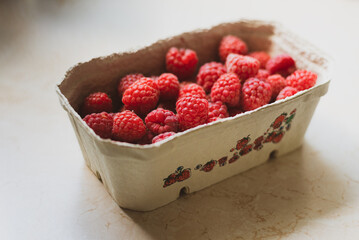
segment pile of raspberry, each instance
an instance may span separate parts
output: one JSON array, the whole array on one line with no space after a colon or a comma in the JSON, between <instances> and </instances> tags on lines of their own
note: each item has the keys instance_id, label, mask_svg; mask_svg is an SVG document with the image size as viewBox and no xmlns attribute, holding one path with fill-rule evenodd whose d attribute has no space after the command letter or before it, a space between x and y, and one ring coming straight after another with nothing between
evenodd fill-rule
<instances>
[{"instance_id":1,"label":"pile of raspberry","mask_svg":"<svg viewBox=\"0 0 359 240\"><path fill-rule=\"evenodd\" d=\"M109 95L103 92L96 92L91 94L85 99L81 109L83 119L94 132L101 137L123 142L139 144L149 144L161 141L179 132L249 111L278 100L284 99L306 89L313 87L316 83L317 75L309 70L297 69L295 60L287 54L282 54L272 57L265 52L259 51L248 52L248 48L245 42L236 36L229 35L222 38L218 47L218 62L214 61L206 63L198 68L199 58L194 50L174 47L170 48L165 57L166 68L167 72L159 76L147 77L140 73L135 73L124 76L118 83L117 91L121 101L119 109L114 109L112 100Z\"/></svg>"}]
</instances>

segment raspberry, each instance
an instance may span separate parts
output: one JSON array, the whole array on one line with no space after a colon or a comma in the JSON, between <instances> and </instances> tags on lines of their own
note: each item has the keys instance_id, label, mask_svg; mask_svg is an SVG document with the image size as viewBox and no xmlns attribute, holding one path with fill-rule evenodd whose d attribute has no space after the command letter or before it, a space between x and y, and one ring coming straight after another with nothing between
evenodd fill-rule
<instances>
[{"instance_id":1,"label":"raspberry","mask_svg":"<svg viewBox=\"0 0 359 240\"><path fill-rule=\"evenodd\" d=\"M271 100L275 100L279 92L286 86L286 82L284 78L280 75L279 74L275 74L268 77L265 82L269 83L271 86L272 91L272 95Z\"/></svg>"},{"instance_id":2,"label":"raspberry","mask_svg":"<svg viewBox=\"0 0 359 240\"><path fill-rule=\"evenodd\" d=\"M112 135L115 140L134 143L135 142L141 139L146 133L146 128L141 118L134 113L130 111L127 110L120 113L115 114L114 118L113 119L113 124Z\"/></svg>"},{"instance_id":3,"label":"raspberry","mask_svg":"<svg viewBox=\"0 0 359 240\"><path fill-rule=\"evenodd\" d=\"M227 57L230 53L241 54L239 55L244 55L247 53L248 49L246 43L239 38L231 35L229 35L224 37L223 37L220 43L219 48L219 55L222 62L225 62Z\"/></svg>"},{"instance_id":4,"label":"raspberry","mask_svg":"<svg viewBox=\"0 0 359 240\"><path fill-rule=\"evenodd\" d=\"M258 60L254 58L246 56L244 56L236 54L229 54L227 58L226 63L227 72L229 72L237 74L239 78L242 82L248 78L250 77L254 77L257 73L259 69L260 64Z\"/></svg>"},{"instance_id":5,"label":"raspberry","mask_svg":"<svg viewBox=\"0 0 359 240\"><path fill-rule=\"evenodd\" d=\"M104 112L100 113L95 113L88 115L84 118L83 119L89 127L93 129L96 134L103 138L111 138L112 132L113 120L113 116L111 116L111 114Z\"/></svg>"},{"instance_id":6,"label":"raspberry","mask_svg":"<svg viewBox=\"0 0 359 240\"><path fill-rule=\"evenodd\" d=\"M185 85L180 89L179 96L179 98L190 96L191 97L206 98L206 94L204 90L200 85L194 83L190 83Z\"/></svg>"},{"instance_id":7,"label":"raspberry","mask_svg":"<svg viewBox=\"0 0 359 240\"><path fill-rule=\"evenodd\" d=\"M139 73L134 73L136 74L129 74L122 78L119 83L118 86L118 93L121 98L126 89L135 82L145 76Z\"/></svg>"},{"instance_id":8,"label":"raspberry","mask_svg":"<svg viewBox=\"0 0 359 240\"><path fill-rule=\"evenodd\" d=\"M170 73L165 73L161 75L160 75L155 82L156 82L160 91L160 99L163 100L176 100L178 96L179 92L179 83L178 78L174 75Z\"/></svg>"},{"instance_id":9,"label":"raspberry","mask_svg":"<svg viewBox=\"0 0 359 240\"><path fill-rule=\"evenodd\" d=\"M297 93L299 91L295 88L291 87L287 86L288 87L283 88L279 93L276 99L277 100L279 100L284 99Z\"/></svg>"},{"instance_id":10,"label":"raspberry","mask_svg":"<svg viewBox=\"0 0 359 240\"><path fill-rule=\"evenodd\" d=\"M248 111L253 110L262 106L270 102L271 96L271 87L269 83L267 83L255 78L249 78L244 84L242 90L242 96L241 100L242 108L244 111Z\"/></svg>"},{"instance_id":11,"label":"raspberry","mask_svg":"<svg viewBox=\"0 0 359 240\"><path fill-rule=\"evenodd\" d=\"M299 91L300 91L311 88L312 87L316 84L317 76L318 75L308 70L298 70L286 78L286 82L287 86L290 86L295 88Z\"/></svg>"},{"instance_id":12,"label":"raspberry","mask_svg":"<svg viewBox=\"0 0 359 240\"><path fill-rule=\"evenodd\" d=\"M177 76L181 79L187 78L191 76L194 72L196 68L198 62L198 58L196 52L190 49L178 48L173 47L171 48L170 48L166 55L166 69Z\"/></svg>"},{"instance_id":13,"label":"raspberry","mask_svg":"<svg viewBox=\"0 0 359 240\"><path fill-rule=\"evenodd\" d=\"M172 112L161 108L157 108L148 114L145 119L146 127L155 135L157 135L166 132L177 132L178 124L178 119L176 115Z\"/></svg>"},{"instance_id":14,"label":"raspberry","mask_svg":"<svg viewBox=\"0 0 359 240\"><path fill-rule=\"evenodd\" d=\"M151 144L152 142L152 140L154 137L153 133L149 131L147 131L143 137L139 140L138 139L137 143L143 145L147 144Z\"/></svg>"},{"instance_id":15,"label":"raspberry","mask_svg":"<svg viewBox=\"0 0 359 240\"><path fill-rule=\"evenodd\" d=\"M232 73L226 73L221 76L213 86L211 92L211 98L213 102L220 101L229 105L230 106L234 106L238 104L240 98L240 94L241 84L236 74Z\"/></svg>"},{"instance_id":16,"label":"raspberry","mask_svg":"<svg viewBox=\"0 0 359 240\"><path fill-rule=\"evenodd\" d=\"M229 116L227 108L222 102L219 101L215 102L209 102L208 105L208 119L216 117L219 118L225 118Z\"/></svg>"},{"instance_id":17,"label":"raspberry","mask_svg":"<svg viewBox=\"0 0 359 240\"><path fill-rule=\"evenodd\" d=\"M206 123L208 116L208 101L205 99L194 97L183 97L178 100L176 104L176 108L178 116L179 123L182 130L184 130L195 127L202 124Z\"/></svg>"},{"instance_id":18,"label":"raspberry","mask_svg":"<svg viewBox=\"0 0 359 240\"><path fill-rule=\"evenodd\" d=\"M124 103L126 109L133 110L140 115L145 115L153 109L155 108L159 99L160 92L156 83L152 79L143 77L139 80L130 86L124 93L122 98L122 102Z\"/></svg>"},{"instance_id":19,"label":"raspberry","mask_svg":"<svg viewBox=\"0 0 359 240\"><path fill-rule=\"evenodd\" d=\"M206 92L210 92L211 89L213 85L222 74L226 73L226 70L223 64L215 62L209 62L211 63L207 63L202 66L201 67L197 76L197 84L198 84L203 87Z\"/></svg>"},{"instance_id":20,"label":"raspberry","mask_svg":"<svg viewBox=\"0 0 359 240\"><path fill-rule=\"evenodd\" d=\"M265 81L270 75L268 71L263 69L259 69L257 74L255 75L255 79L256 78L262 81Z\"/></svg>"},{"instance_id":21,"label":"raspberry","mask_svg":"<svg viewBox=\"0 0 359 240\"><path fill-rule=\"evenodd\" d=\"M252 57L256 59L260 62L260 68L263 68L263 70L266 66L266 64L270 58L270 54L269 56L266 52L260 51L256 51L258 52L253 52L248 55L248 56Z\"/></svg>"},{"instance_id":22,"label":"raspberry","mask_svg":"<svg viewBox=\"0 0 359 240\"><path fill-rule=\"evenodd\" d=\"M160 134L155 137L152 139L152 143L155 143L163 140L171 136L175 135L175 132L167 132Z\"/></svg>"},{"instance_id":23,"label":"raspberry","mask_svg":"<svg viewBox=\"0 0 359 240\"><path fill-rule=\"evenodd\" d=\"M242 113L244 112L239 108L237 107L234 108L231 108L227 111L229 111L229 116L232 117Z\"/></svg>"},{"instance_id":24,"label":"raspberry","mask_svg":"<svg viewBox=\"0 0 359 240\"><path fill-rule=\"evenodd\" d=\"M273 74L278 72L282 72L287 70L293 67L295 67L295 62L292 57L286 54L281 54L269 60L266 65L266 69L268 70L270 74Z\"/></svg>"},{"instance_id":25,"label":"raspberry","mask_svg":"<svg viewBox=\"0 0 359 240\"><path fill-rule=\"evenodd\" d=\"M82 107L82 115L85 116L92 113L111 112L113 108L111 98L105 93L101 92L97 92L89 95L85 100Z\"/></svg>"},{"instance_id":26,"label":"raspberry","mask_svg":"<svg viewBox=\"0 0 359 240\"><path fill-rule=\"evenodd\" d=\"M285 78L292 74L296 69L297 71L296 66L291 66L293 67L289 67L288 69L278 71L276 72Z\"/></svg>"}]
</instances>

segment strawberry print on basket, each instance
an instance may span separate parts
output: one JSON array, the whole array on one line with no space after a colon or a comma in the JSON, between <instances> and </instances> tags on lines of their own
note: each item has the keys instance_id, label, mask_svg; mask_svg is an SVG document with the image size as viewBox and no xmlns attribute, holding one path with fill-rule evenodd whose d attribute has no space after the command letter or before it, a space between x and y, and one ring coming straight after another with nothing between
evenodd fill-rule
<instances>
[{"instance_id":1,"label":"strawberry print on basket","mask_svg":"<svg viewBox=\"0 0 359 240\"><path fill-rule=\"evenodd\" d=\"M267 131L260 136L256 137L252 143L250 135L249 135L238 140L235 144L229 151L231 154L228 156L224 156L216 160L211 160L203 164L199 164L194 167L194 170L196 170L207 173L212 171L217 165L221 167L235 163L238 159L248 154L253 151L258 151L262 149L264 144L271 143L277 144L282 140L285 135L286 131L290 131L292 120L294 119L296 112L296 108L288 114L284 112L277 117L271 124ZM175 172L170 174L164 181L163 188L167 187L177 182L181 182L191 177L191 168L184 169L184 167L180 165Z\"/></svg>"}]
</instances>

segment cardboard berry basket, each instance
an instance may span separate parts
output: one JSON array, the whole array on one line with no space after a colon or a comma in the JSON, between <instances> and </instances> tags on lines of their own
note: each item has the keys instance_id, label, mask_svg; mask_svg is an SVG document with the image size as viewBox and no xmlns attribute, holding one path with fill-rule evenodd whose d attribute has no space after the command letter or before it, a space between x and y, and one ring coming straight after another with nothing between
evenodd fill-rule
<instances>
[{"instance_id":1,"label":"cardboard berry basket","mask_svg":"<svg viewBox=\"0 0 359 240\"><path fill-rule=\"evenodd\" d=\"M186 33L156 42L152 45L133 52L122 53L94 59L88 62L79 64L70 69L63 80L56 88L61 104L68 114L76 134L85 160L88 166L103 183L107 190L119 206L129 209L147 211L155 209L176 200L181 192L192 193L266 162L272 153L278 156L288 153L301 146L307 128L320 98L327 92L330 79L328 58L312 46L276 23L250 20L222 24L207 30L199 30ZM82 120L77 112L86 96L94 91L105 91L112 97L114 102L122 101L117 98L116 87L119 79L129 73L140 72L147 76L158 75L165 72L165 54L171 46L190 48L197 52L199 60L198 66L213 60L218 61L218 46L222 37L229 34L236 35L244 40L251 51L258 50L268 51L272 56L281 53L289 53L296 61L297 67L310 70L318 74L317 84L312 88L301 92L284 100L278 101L248 112L205 125L199 126L177 134L163 141L149 145L140 145L101 139Z\"/></svg>"}]
</instances>

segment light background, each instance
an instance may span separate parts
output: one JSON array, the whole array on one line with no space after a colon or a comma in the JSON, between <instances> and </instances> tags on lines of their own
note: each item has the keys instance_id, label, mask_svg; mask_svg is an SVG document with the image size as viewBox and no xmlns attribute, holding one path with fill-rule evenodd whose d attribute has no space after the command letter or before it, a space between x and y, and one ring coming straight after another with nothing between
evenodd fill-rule
<instances>
[{"instance_id":1,"label":"light background","mask_svg":"<svg viewBox=\"0 0 359 240\"><path fill-rule=\"evenodd\" d=\"M0 170L0 239L359 239L359 110L358 77L359 51L359 0L327 1L109 1L82 0L44 1L29 0L25 1L0 1ZM241 17L279 21L296 33L331 55L335 62L333 70L334 77L327 94L321 100L308 129L304 146L293 153L179 200L153 212L141 213L121 209L112 200L98 180L86 167L69 121L57 100L54 87L72 65L97 57L141 47L166 37L199 28L206 28L219 23L237 20Z\"/></svg>"}]
</instances>

